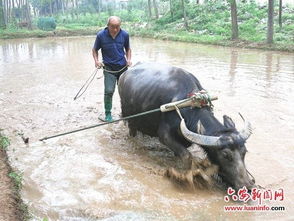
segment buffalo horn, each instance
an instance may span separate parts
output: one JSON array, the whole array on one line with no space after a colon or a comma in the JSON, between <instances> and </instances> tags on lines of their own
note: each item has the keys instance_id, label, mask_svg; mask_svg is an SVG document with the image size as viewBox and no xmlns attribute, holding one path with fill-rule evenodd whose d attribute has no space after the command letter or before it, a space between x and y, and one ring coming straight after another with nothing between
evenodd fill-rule
<instances>
[{"instance_id":1,"label":"buffalo horn","mask_svg":"<svg viewBox=\"0 0 294 221\"><path fill-rule=\"evenodd\" d=\"M252 128L250 122L244 119L242 115L239 112L239 114L243 120L244 122L244 128L239 132L240 136L244 141L248 139L252 133Z\"/></svg>"},{"instance_id":2,"label":"buffalo horn","mask_svg":"<svg viewBox=\"0 0 294 221\"><path fill-rule=\"evenodd\" d=\"M191 142L195 143L199 145L208 146L220 146L220 142L219 137L213 136L208 136L195 133L190 131L186 126L184 119L182 119L180 124L180 128L181 132L185 138Z\"/></svg>"}]
</instances>

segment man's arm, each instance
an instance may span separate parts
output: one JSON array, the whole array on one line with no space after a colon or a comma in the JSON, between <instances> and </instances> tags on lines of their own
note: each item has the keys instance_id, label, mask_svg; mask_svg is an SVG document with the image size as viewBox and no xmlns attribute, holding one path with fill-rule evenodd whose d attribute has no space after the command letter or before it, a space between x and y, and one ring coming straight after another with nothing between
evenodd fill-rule
<instances>
[{"instance_id":1,"label":"man's arm","mask_svg":"<svg viewBox=\"0 0 294 221\"><path fill-rule=\"evenodd\" d=\"M130 66L132 65L131 58L131 48L128 48L128 50L126 50L126 55L127 65Z\"/></svg>"},{"instance_id":2,"label":"man's arm","mask_svg":"<svg viewBox=\"0 0 294 221\"><path fill-rule=\"evenodd\" d=\"M99 62L98 53L98 51L93 48L92 50L92 54L94 59L96 69L97 68L101 68L103 65L103 63Z\"/></svg>"}]
</instances>

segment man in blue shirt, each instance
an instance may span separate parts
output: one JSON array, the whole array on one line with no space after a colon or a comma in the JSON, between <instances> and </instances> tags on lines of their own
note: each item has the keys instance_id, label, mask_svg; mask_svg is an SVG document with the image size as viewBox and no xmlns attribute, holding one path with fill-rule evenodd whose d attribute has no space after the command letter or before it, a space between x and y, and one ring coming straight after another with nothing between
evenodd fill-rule
<instances>
[{"instance_id":1,"label":"man in blue shirt","mask_svg":"<svg viewBox=\"0 0 294 221\"><path fill-rule=\"evenodd\" d=\"M92 54L95 62L95 67L99 68L104 67L104 99L105 117L104 121L111 122L112 120L111 112L112 106L112 97L115 90L115 86L121 74L126 71L128 66L131 66L131 50L129 40L129 34L125 31L120 28L121 24L121 19L116 16L112 16L108 18L107 27L99 32L98 33L92 50ZM101 49L102 56L102 63L99 59L98 52Z\"/></svg>"}]
</instances>

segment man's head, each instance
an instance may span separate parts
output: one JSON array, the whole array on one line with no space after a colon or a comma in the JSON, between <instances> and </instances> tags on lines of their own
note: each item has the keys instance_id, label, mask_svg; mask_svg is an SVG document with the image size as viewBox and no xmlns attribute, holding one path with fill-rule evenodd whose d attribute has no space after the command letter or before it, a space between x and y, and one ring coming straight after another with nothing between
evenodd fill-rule
<instances>
[{"instance_id":1,"label":"man's head","mask_svg":"<svg viewBox=\"0 0 294 221\"><path fill-rule=\"evenodd\" d=\"M107 26L110 34L113 38L117 35L120 30L121 20L119 17L115 16L110 16L108 19Z\"/></svg>"}]
</instances>

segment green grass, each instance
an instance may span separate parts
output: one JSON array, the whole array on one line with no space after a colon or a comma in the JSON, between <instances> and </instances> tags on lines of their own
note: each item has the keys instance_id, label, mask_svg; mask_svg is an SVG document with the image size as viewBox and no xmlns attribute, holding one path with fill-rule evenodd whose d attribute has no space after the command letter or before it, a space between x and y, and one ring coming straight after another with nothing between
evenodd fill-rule
<instances>
[{"instance_id":1,"label":"green grass","mask_svg":"<svg viewBox=\"0 0 294 221\"><path fill-rule=\"evenodd\" d=\"M23 180L22 176L23 174L13 171L14 172L11 172L7 175L11 178L12 178L13 181L18 191L19 190L22 188L22 180Z\"/></svg>"},{"instance_id":2,"label":"green grass","mask_svg":"<svg viewBox=\"0 0 294 221\"><path fill-rule=\"evenodd\" d=\"M5 136L1 134L1 129L0 132L0 148L5 149L3 150L7 150L7 148L10 144L10 140Z\"/></svg>"}]
</instances>

